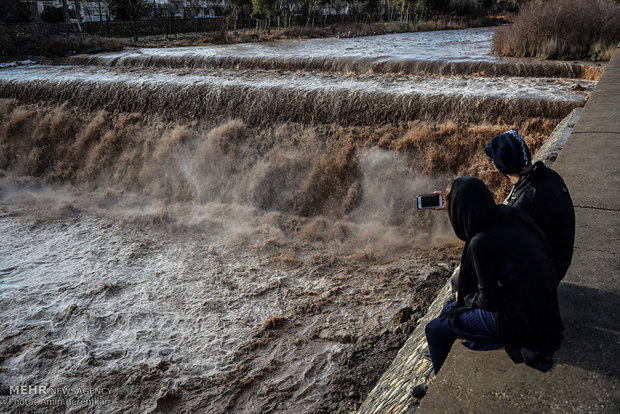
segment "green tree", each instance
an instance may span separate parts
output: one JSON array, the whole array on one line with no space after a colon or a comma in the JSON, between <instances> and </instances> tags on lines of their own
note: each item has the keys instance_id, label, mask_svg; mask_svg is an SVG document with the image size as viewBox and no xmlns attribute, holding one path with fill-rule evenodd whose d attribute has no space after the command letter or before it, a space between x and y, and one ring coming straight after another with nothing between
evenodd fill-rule
<instances>
[{"instance_id":1,"label":"green tree","mask_svg":"<svg viewBox=\"0 0 620 414\"><path fill-rule=\"evenodd\" d=\"M493 6L493 0L450 0L444 12L455 13L461 15L485 15L489 13Z\"/></svg>"},{"instance_id":2,"label":"green tree","mask_svg":"<svg viewBox=\"0 0 620 414\"><path fill-rule=\"evenodd\" d=\"M495 0L493 6L494 11L503 12L507 11L512 12L514 12L519 11L518 10L520 3L523 3L523 0Z\"/></svg>"},{"instance_id":3,"label":"green tree","mask_svg":"<svg viewBox=\"0 0 620 414\"><path fill-rule=\"evenodd\" d=\"M74 4L75 10L76 19L78 30L80 33L82 32L81 23L80 24L81 18L81 14L80 9L81 5L80 4L80 0L74 0Z\"/></svg>"},{"instance_id":4,"label":"green tree","mask_svg":"<svg viewBox=\"0 0 620 414\"><path fill-rule=\"evenodd\" d=\"M69 15L69 11L68 7L67 0L62 0L62 4L63 20L64 23L68 23L69 21L70 16Z\"/></svg>"},{"instance_id":5,"label":"green tree","mask_svg":"<svg viewBox=\"0 0 620 414\"><path fill-rule=\"evenodd\" d=\"M307 0L306 4L307 6L308 14L306 24L306 26L310 26L308 25L314 26L315 22L315 18L316 10L321 7L323 7L330 1L328 0Z\"/></svg>"},{"instance_id":6,"label":"green tree","mask_svg":"<svg viewBox=\"0 0 620 414\"><path fill-rule=\"evenodd\" d=\"M369 15L378 13L380 11L381 7L381 0L365 0L364 5L364 11Z\"/></svg>"},{"instance_id":7,"label":"green tree","mask_svg":"<svg viewBox=\"0 0 620 414\"><path fill-rule=\"evenodd\" d=\"M47 23L60 23L64 21L63 11L61 7L45 6L43 12L40 13L40 16L43 21Z\"/></svg>"},{"instance_id":8,"label":"green tree","mask_svg":"<svg viewBox=\"0 0 620 414\"><path fill-rule=\"evenodd\" d=\"M402 22L409 22L411 19L415 9L417 0L391 0L391 4L394 9L398 10L399 20Z\"/></svg>"}]
</instances>

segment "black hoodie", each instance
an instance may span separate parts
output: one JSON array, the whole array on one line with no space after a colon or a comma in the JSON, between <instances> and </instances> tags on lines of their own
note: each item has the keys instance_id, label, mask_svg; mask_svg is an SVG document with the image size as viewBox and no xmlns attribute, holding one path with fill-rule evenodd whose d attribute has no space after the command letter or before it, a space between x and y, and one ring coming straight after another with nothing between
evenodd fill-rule
<instances>
[{"instance_id":1,"label":"black hoodie","mask_svg":"<svg viewBox=\"0 0 620 414\"><path fill-rule=\"evenodd\" d=\"M523 362L545 372L552 366L552 354L559 347L563 328L558 307L556 270L550 254L550 249L541 231L528 216L509 206L495 204L492 194L483 182L473 177L462 177L454 181L449 197L448 204L451 223L457 236L466 242L462 255L458 289L457 309L479 308L495 312L498 336L515 362Z\"/></svg>"},{"instance_id":2,"label":"black hoodie","mask_svg":"<svg viewBox=\"0 0 620 414\"><path fill-rule=\"evenodd\" d=\"M553 251L553 258L557 269L558 282L564 277L570 265L572 258L575 233L575 215L571 198L563 179L554 171L546 167L541 161L534 164L533 169L519 180L514 186L506 201L508 205L522 209L528 214L544 233Z\"/></svg>"}]
</instances>

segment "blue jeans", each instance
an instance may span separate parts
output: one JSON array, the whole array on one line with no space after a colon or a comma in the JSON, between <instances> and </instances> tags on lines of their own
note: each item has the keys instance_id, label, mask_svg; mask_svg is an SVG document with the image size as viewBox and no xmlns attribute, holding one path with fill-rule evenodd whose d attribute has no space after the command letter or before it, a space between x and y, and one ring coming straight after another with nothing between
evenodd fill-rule
<instances>
[{"instance_id":1,"label":"blue jeans","mask_svg":"<svg viewBox=\"0 0 620 414\"><path fill-rule=\"evenodd\" d=\"M473 350L490 350L500 348L502 344L497 336L495 318L492 312L480 309L474 309L466 311L453 316L445 316L454 307L456 303L452 302L444 307L441 314L438 318L431 320L426 326L425 331L431 357L435 373L437 373L443 364L453 344L457 338L465 338L464 345Z\"/></svg>"}]
</instances>

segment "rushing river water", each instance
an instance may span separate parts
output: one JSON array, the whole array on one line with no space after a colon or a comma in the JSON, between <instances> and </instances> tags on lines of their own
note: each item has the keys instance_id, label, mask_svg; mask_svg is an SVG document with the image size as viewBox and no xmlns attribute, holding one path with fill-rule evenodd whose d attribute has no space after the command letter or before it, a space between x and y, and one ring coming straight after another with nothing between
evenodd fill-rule
<instances>
[{"instance_id":1,"label":"rushing river water","mask_svg":"<svg viewBox=\"0 0 620 414\"><path fill-rule=\"evenodd\" d=\"M146 48L106 54L101 58L110 59L121 59L135 56L167 58L178 56L243 57L252 57L293 59L311 57L330 59L336 56L354 58L367 57L389 59L398 58L461 61L500 61L498 57L491 55L491 39L494 28L479 28L464 30L407 33L351 38L343 38L313 39L301 41L295 40L282 40L272 42L203 47L183 48Z\"/></svg>"},{"instance_id":2,"label":"rushing river water","mask_svg":"<svg viewBox=\"0 0 620 414\"><path fill-rule=\"evenodd\" d=\"M415 194L443 188L456 174L479 174L500 196L506 185L485 159L482 148L493 135L517 126L535 150L561 119L587 99L602 68L590 65L498 59L490 54L492 29L469 30L191 48L126 50L120 53L74 57L64 66L29 64L0 67L0 333L0 401L9 412L101 412L349 412L357 407L458 259L458 247L444 214L414 210ZM59 405L51 392L20 394L17 386L69 387ZM86 389L104 391L91 393L71 403L67 399Z\"/></svg>"}]
</instances>

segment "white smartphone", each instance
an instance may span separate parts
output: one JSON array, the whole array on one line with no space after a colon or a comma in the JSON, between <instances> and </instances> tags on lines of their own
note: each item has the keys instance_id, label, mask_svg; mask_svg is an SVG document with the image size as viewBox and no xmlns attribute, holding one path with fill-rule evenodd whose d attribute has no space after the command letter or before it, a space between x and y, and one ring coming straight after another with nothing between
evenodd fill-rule
<instances>
[{"instance_id":1,"label":"white smartphone","mask_svg":"<svg viewBox=\"0 0 620 414\"><path fill-rule=\"evenodd\" d=\"M425 194L417 196L417 209L430 209L437 208L443 206L443 200L440 194Z\"/></svg>"}]
</instances>

